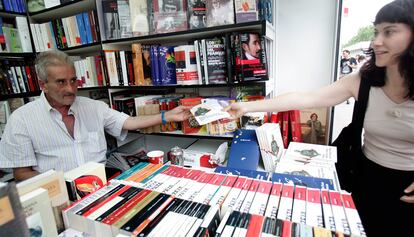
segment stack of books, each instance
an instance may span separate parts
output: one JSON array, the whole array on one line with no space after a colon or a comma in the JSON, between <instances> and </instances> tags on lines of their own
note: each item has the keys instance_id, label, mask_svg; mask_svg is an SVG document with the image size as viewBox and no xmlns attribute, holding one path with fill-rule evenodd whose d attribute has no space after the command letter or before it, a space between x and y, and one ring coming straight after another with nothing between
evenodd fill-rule
<instances>
[{"instance_id":1,"label":"stack of books","mask_svg":"<svg viewBox=\"0 0 414 237\"><path fill-rule=\"evenodd\" d=\"M170 165L140 163L111 181L108 185L72 205L63 212L66 227L76 229L95 236L198 236L237 236L241 234L255 236L262 234L275 234L280 233L284 236L290 236L293 232L303 237L312 232L316 236L334 232L357 236L365 236L358 214L354 206L350 195L333 190L314 188L268 180L252 178L239 175L216 173ZM273 176L261 176L268 179Z\"/></svg>"}]
</instances>

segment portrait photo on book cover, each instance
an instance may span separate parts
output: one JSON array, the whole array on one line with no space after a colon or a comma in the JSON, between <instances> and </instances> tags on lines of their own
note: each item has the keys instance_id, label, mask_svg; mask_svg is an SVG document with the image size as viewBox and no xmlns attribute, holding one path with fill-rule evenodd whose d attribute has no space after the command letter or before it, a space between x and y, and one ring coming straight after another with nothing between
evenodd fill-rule
<instances>
[{"instance_id":1,"label":"portrait photo on book cover","mask_svg":"<svg viewBox=\"0 0 414 237\"><path fill-rule=\"evenodd\" d=\"M327 124L327 117L328 113L326 108L321 108L319 109L312 109L300 110L300 114L301 134L303 142L307 143L318 144L322 144L322 145L326 144L327 132L326 126Z\"/></svg>"},{"instance_id":2,"label":"portrait photo on book cover","mask_svg":"<svg viewBox=\"0 0 414 237\"><path fill-rule=\"evenodd\" d=\"M242 59L245 60L260 60L262 52L261 39L260 35L256 33L246 33L244 34L240 34L240 42L242 50Z\"/></svg>"}]
</instances>

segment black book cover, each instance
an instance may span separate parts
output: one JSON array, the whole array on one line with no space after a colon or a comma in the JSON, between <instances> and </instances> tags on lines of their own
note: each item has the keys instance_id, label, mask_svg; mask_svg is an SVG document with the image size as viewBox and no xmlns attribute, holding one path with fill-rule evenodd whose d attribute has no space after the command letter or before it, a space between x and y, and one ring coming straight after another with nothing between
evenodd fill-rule
<instances>
[{"instance_id":1,"label":"black book cover","mask_svg":"<svg viewBox=\"0 0 414 237\"><path fill-rule=\"evenodd\" d=\"M223 37L217 37L215 38L205 40L206 53L205 58L205 66L206 78L208 78L208 84L227 84L227 68L226 57L225 46Z\"/></svg>"},{"instance_id":2,"label":"black book cover","mask_svg":"<svg viewBox=\"0 0 414 237\"><path fill-rule=\"evenodd\" d=\"M170 197L170 195L164 194L160 194L155 198L139 212L126 223L120 229L130 232L132 232L143 222L156 210Z\"/></svg>"},{"instance_id":3,"label":"black book cover","mask_svg":"<svg viewBox=\"0 0 414 237\"><path fill-rule=\"evenodd\" d=\"M189 29L197 29L206 27L206 5L205 0L189 0L188 3L188 15Z\"/></svg>"},{"instance_id":4,"label":"black book cover","mask_svg":"<svg viewBox=\"0 0 414 237\"><path fill-rule=\"evenodd\" d=\"M123 198L123 200L122 200L116 204L107 211L105 212L100 216L95 219L95 221L101 221L114 212L119 208L138 194L138 193L143 190L135 187L131 187L121 194L119 196Z\"/></svg>"},{"instance_id":5,"label":"black book cover","mask_svg":"<svg viewBox=\"0 0 414 237\"><path fill-rule=\"evenodd\" d=\"M82 215L94 207L98 205L102 202L104 202L107 198L115 193L125 186L126 185L119 185L104 195L88 205L84 208L75 213L77 214L75 215Z\"/></svg>"}]
</instances>

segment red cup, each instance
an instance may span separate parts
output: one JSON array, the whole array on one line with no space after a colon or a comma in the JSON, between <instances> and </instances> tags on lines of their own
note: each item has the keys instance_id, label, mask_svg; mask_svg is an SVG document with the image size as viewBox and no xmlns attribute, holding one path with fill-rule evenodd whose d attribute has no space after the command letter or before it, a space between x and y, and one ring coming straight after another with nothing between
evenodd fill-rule
<instances>
[{"instance_id":1,"label":"red cup","mask_svg":"<svg viewBox=\"0 0 414 237\"><path fill-rule=\"evenodd\" d=\"M155 164L163 164L164 158L164 152L159 150L154 150L156 151L151 151L147 153L148 159L150 163Z\"/></svg>"}]
</instances>

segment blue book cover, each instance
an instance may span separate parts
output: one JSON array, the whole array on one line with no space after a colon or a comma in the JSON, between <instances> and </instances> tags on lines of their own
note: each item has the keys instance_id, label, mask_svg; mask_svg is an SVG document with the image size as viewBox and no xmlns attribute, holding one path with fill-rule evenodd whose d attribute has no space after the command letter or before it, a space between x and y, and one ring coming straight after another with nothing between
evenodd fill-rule
<instances>
[{"instance_id":1,"label":"blue book cover","mask_svg":"<svg viewBox=\"0 0 414 237\"><path fill-rule=\"evenodd\" d=\"M216 173L236 175L239 176L243 176L256 179L263 180L268 180L269 176L269 174L268 172L260 171L249 170L236 168L226 167L217 167L214 172Z\"/></svg>"},{"instance_id":2,"label":"blue book cover","mask_svg":"<svg viewBox=\"0 0 414 237\"><path fill-rule=\"evenodd\" d=\"M151 62L152 68L151 66L152 80L154 86L161 85L159 74L159 59L158 61L159 46L153 45L152 44L150 52Z\"/></svg>"},{"instance_id":3,"label":"blue book cover","mask_svg":"<svg viewBox=\"0 0 414 237\"><path fill-rule=\"evenodd\" d=\"M88 12L84 12L82 13L81 13L83 18L84 26L86 34L87 43L89 44L93 43L92 31L90 21L89 23L89 19Z\"/></svg>"},{"instance_id":4,"label":"blue book cover","mask_svg":"<svg viewBox=\"0 0 414 237\"><path fill-rule=\"evenodd\" d=\"M83 18L82 14L79 14L75 15L79 32L80 36L81 42L82 45L87 44L86 34L85 27L83 20Z\"/></svg>"},{"instance_id":5,"label":"blue book cover","mask_svg":"<svg viewBox=\"0 0 414 237\"><path fill-rule=\"evenodd\" d=\"M260 155L259 147L256 135L255 130L250 130L240 129L235 132L231 147L230 146L229 160L227 166L233 168L238 168L252 170L256 170L258 166Z\"/></svg>"},{"instance_id":6,"label":"blue book cover","mask_svg":"<svg viewBox=\"0 0 414 237\"><path fill-rule=\"evenodd\" d=\"M174 52L174 47L172 46L159 46L159 73L160 77L161 85L173 85L177 84L176 75L176 62Z\"/></svg>"},{"instance_id":7,"label":"blue book cover","mask_svg":"<svg viewBox=\"0 0 414 237\"><path fill-rule=\"evenodd\" d=\"M298 175L289 174L281 173L273 173L272 176L272 181L275 182L285 183L303 186L313 188L324 189L335 190L333 182L333 180L331 179L313 177Z\"/></svg>"}]
</instances>

